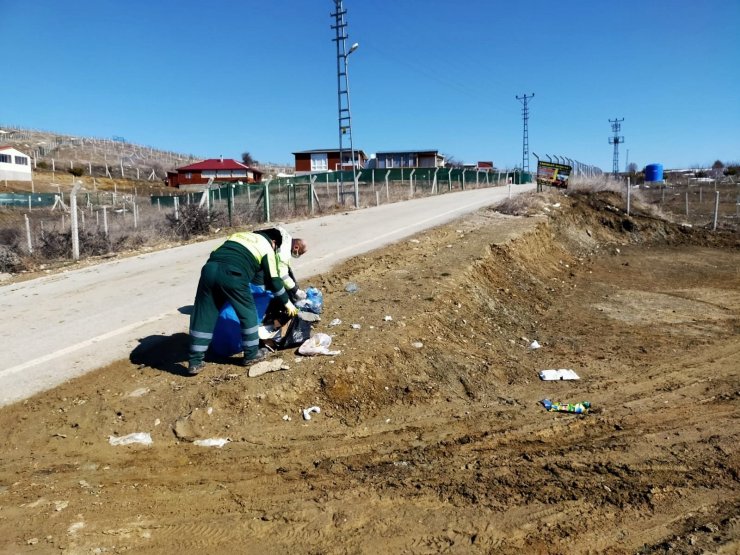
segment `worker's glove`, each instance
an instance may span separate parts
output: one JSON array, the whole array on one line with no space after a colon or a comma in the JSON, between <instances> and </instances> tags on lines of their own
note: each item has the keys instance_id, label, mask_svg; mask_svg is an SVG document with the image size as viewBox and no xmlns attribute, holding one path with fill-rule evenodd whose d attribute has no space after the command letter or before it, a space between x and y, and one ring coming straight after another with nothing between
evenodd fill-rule
<instances>
[{"instance_id":1,"label":"worker's glove","mask_svg":"<svg viewBox=\"0 0 740 555\"><path fill-rule=\"evenodd\" d=\"M301 289L297 289L294 294L296 300L303 300L307 298L306 292Z\"/></svg>"},{"instance_id":2,"label":"worker's glove","mask_svg":"<svg viewBox=\"0 0 740 555\"><path fill-rule=\"evenodd\" d=\"M285 306L287 312L289 316L293 317L297 315L299 311L298 310L298 309L293 303L289 301Z\"/></svg>"}]
</instances>

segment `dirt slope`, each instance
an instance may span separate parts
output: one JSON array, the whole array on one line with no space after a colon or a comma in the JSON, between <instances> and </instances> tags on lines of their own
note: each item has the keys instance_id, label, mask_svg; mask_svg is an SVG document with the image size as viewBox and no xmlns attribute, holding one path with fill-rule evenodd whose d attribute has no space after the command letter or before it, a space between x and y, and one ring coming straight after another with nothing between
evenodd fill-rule
<instances>
[{"instance_id":1,"label":"dirt slope","mask_svg":"<svg viewBox=\"0 0 740 555\"><path fill-rule=\"evenodd\" d=\"M289 370L249 379L237 364L214 362L196 379L179 375L186 355L186 336L144 338L129 359L0 412L2 466L0 470L0 553L442 553L737 553L740 548L740 425L740 251L737 236L683 228L646 215L625 217L615 196L534 196L528 202L530 217L506 216L489 210L348 263L312 283L324 291L325 311L316 330L333 334L336 357L304 358L282 353ZM539 400L590 401L594 408L588 415L548 413ZM107 437L150 431L153 446L110 446ZM578 382L541 382L538 370L570 367L582 377ZM223 448L198 447L187 439L230 438ZM302 420L301 408L321 406L310 421ZM355 294L344 290L350 281L360 288Z\"/></svg>"}]
</instances>

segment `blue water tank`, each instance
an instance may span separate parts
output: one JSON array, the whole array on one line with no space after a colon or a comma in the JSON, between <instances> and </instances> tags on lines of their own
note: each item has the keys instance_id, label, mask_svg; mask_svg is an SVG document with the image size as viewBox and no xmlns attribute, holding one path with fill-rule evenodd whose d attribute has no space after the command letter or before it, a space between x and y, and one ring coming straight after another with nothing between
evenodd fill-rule
<instances>
[{"instance_id":1,"label":"blue water tank","mask_svg":"<svg viewBox=\"0 0 740 555\"><path fill-rule=\"evenodd\" d=\"M646 182L663 182L663 164L650 164L645 167L644 173Z\"/></svg>"}]
</instances>

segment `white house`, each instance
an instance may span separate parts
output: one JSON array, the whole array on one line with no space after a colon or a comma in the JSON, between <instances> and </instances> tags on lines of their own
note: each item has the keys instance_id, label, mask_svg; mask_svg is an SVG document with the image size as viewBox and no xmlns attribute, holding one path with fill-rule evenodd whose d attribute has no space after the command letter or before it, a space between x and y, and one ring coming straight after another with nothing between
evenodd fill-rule
<instances>
[{"instance_id":1,"label":"white house","mask_svg":"<svg viewBox=\"0 0 740 555\"><path fill-rule=\"evenodd\" d=\"M0 146L0 180L17 181L32 181L32 170L29 156L9 146Z\"/></svg>"}]
</instances>

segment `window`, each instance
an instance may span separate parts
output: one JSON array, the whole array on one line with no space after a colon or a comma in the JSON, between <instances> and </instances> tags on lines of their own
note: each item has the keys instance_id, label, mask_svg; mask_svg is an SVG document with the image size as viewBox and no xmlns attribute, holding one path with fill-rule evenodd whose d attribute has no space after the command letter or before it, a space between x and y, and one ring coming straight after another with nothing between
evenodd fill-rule
<instances>
[{"instance_id":1,"label":"window","mask_svg":"<svg viewBox=\"0 0 740 555\"><path fill-rule=\"evenodd\" d=\"M192 174L191 172L187 172L185 175L185 178L189 180L192 179Z\"/></svg>"},{"instance_id":2,"label":"window","mask_svg":"<svg viewBox=\"0 0 740 555\"><path fill-rule=\"evenodd\" d=\"M29 161L28 157L22 156L14 156L15 164L20 165L28 165Z\"/></svg>"},{"instance_id":3,"label":"window","mask_svg":"<svg viewBox=\"0 0 740 555\"><path fill-rule=\"evenodd\" d=\"M11 163L12 161L11 156L6 154L0 154L0 163Z\"/></svg>"},{"instance_id":4,"label":"window","mask_svg":"<svg viewBox=\"0 0 740 555\"><path fill-rule=\"evenodd\" d=\"M232 177L247 177L247 173L246 170L233 170L232 173Z\"/></svg>"},{"instance_id":5,"label":"window","mask_svg":"<svg viewBox=\"0 0 740 555\"><path fill-rule=\"evenodd\" d=\"M311 153L311 171L328 171L328 153Z\"/></svg>"},{"instance_id":6,"label":"window","mask_svg":"<svg viewBox=\"0 0 740 555\"><path fill-rule=\"evenodd\" d=\"M206 178L211 177L216 177L216 171L214 170L203 170L201 173L202 177Z\"/></svg>"},{"instance_id":7,"label":"window","mask_svg":"<svg viewBox=\"0 0 740 555\"><path fill-rule=\"evenodd\" d=\"M219 177L224 177L226 178L231 177L231 171L229 170L218 170L216 176Z\"/></svg>"}]
</instances>

